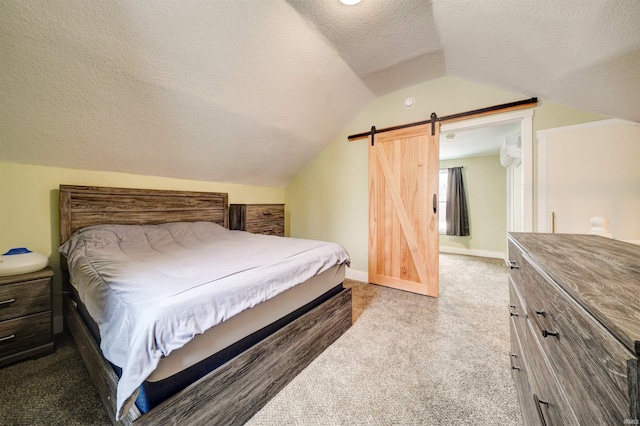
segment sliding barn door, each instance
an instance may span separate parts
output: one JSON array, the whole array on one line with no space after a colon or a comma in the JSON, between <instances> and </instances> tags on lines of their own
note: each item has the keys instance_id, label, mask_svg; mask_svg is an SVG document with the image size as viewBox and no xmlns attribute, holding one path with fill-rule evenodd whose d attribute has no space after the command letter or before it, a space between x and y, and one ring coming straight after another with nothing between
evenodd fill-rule
<instances>
[{"instance_id":1,"label":"sliding barn door","mask_svg":"<svg viewBox=\"0 0 640 426\"><path fill-rule=\"evenodd\" d=\"M427 124L378 134L370 136L369 165L369 282L434 297L438 296L438 253L439 243L437 201L439 166L439 123L436 127L436 134L431 136L431 125ZM371 137L375 140L372 146Z\"/></svg>"}]
</instances>

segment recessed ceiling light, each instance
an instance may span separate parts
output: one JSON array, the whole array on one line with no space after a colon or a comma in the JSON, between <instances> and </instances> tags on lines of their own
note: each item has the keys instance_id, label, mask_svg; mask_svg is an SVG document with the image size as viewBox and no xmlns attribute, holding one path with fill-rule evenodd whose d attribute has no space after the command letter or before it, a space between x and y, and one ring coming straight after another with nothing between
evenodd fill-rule
<instances>
[{"instance_id":1,"label":"recessed ceiling light","mask_svg":"<svg viewBox=\"0 0 640 426\"><path fill-rule=\"evenodd\" d=\"M357 4L362 0L340 0L340 2L346 5L353 5Z\"/></svg>"}]
</instances>

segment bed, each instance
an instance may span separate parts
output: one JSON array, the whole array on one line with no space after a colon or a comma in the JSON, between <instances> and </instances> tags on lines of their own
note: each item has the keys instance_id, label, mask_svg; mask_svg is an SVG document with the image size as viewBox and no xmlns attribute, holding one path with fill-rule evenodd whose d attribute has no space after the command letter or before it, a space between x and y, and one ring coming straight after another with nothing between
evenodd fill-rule
<instances>
[{"instance_id":1,"label":"bed","mask_svg":"<svg viewBox=\"0 0 640 426\"><path fill-rule=\"evenodd\" d=\"M351 326L351 290L341 287L347 260L339 255L332 261L319 261L313 255L315 248L304 244L314 244L298 239L299 251L313 258L302 274L299 269L289 274L302 281L276 291L258 291L275 293L263 299L253 300L248 308L234 308L238 311L203 316L207 322L218 316L218 320L186 343L169 343L171 350L162 353L151 374L144 373L144 382L126 404L117 384L130 383L125 360L125 368L108 361L119 358L108 351L116 346L100 339L105 323L98 313L93 299L87 299L85 288L90 287L91 278L79 274L76 254L61 257L64 287L64 316L113 424L243 424L327 347ZM239 258L240 272L231 274L222 266L214 266L220 276L210 281L232 289L237 282L257 290L263 282L273 285L272 270L278 262L257 265L249 264L249 253L262 243L284 244L286 239L280 237L254 236L238 231L228 231L228 194L60 185L60 244L67 249L69 245L77 244L78 238L92 238L97 234L99 242L111 233L142 232L149 241L158 241L156 235L187 235L191 240L177 242L181 248L194 241L199 244L207 232L227 245L218 245L222 257ZM173 294L165 295L186 301L187 295L194 290L186 284L191 278L191 272L172 281L170 286L160 286L154 292L154 298L170 287L185 285L186 290L177 296ZM233 253L246 240L245 257ZM97 257L84 264L93 267L105 263ZM161 310L163 316L175 308L167 302ZM118 248L129 234L117 235ZM79 240L88 247L95 242L83 239ZM94 256L102 256L102 248L94 250ZM206 297L191 298L205 304ZM292 262L289 260L303 254L292 255L282 264ZM131 404L142 395L141 405ZM204 292L205 285L194 286ZM165 265L155 264L159 270Z\"/></svg>"}]
</instances>

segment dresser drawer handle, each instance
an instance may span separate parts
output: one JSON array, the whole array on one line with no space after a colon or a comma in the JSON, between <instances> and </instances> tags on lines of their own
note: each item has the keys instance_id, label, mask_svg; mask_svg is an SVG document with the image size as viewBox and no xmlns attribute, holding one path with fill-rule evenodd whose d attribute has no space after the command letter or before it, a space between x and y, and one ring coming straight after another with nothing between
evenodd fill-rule
<instances>
[{"instance_id":1,"label":"dresser drawer handle","mask_svg":"<svg viewBox=\"0 0 640 426\"><path fill-rule=\"evenodd\" d=\"M3 300L5 301L0 301L0 305L7 305L12 303L15 302L15 299L11 298L13 299Z\"/></svg>"},{"instance_id":2,"label":"dresser drawer handle","mask_svg":"<svg viewBox=\"0 0 640 426\"><path fill-rule=\"evenodd\" d=\"M542 425L545 426L547 425L542 408L543 405L547 407L548 409L549 403L547 402L539 399L537 395L535 394L533 395L538 414Z\"/></svg>"},{"instance_id":3,"label":"dresser drawer handle","mask_svg":"<svg viewBox=\"0 0 640 426\"><path fill-rule=\"evenodd\" d=\"M263 216L270 216L273 214L270 212L263 212Z\"/></svg>"},{"instance_id":4,"label":"dresser drawer handle","mask_svg":"<svg viewBox=\"0 0 640 426\"><path fill-rule=\"evenodd\" d=\"M16 337L15 334L11 334L11 335L3 337L0 337L0 342L10 340L15 338Z\"/></svg>"},{"instance_id":5,"label":"dresser drawer handle","mask_svg":"<svg viewBox=\"0 0 640 426\"><path fill-rule=\"evenodd\" d=\"M521 368L517 366L514 365L514 358L516 358L518 357L517 354L513 353L510 353L510 362L512 370L521 370Z\"/></svg>"},{"instance_id":6,"label":"dresser drawer handle","mask_svg":"<svg viewBox=\"0 0 640 426\"><path fill-rule=\"evenodd\" d=\"M509 265L510 269L519 269L519 266L516 261L509 261Z\"/></svg>"},{"instance_id":7,"label":"dresser drawer handle","mask_svg":"<svg viewBox=\"0 0 640 426\"><path fill-rule=\"evenodd\" d=\"M542 336L545 338L549 336L555 336L559 338L559 333L556 331L550 331L546 330L546 329L542 323L539 318L539 315L546 319L546 313L547 312L543 311L534 310L535 314L533 317L534 321L541 332Z\"/></svg>"},{"instance_id":8,"label":"dresser drawer handle","mask_svg":"<svg viewBox=\"0 0 640 426\"><path fill-rule=\"evenodd\" d=\"M516 316L516 317L520 315L516 312L512 312L512 309L516 309L516 305L509 305L509 310L510 316Z\"/></svg>"}]
</instances>

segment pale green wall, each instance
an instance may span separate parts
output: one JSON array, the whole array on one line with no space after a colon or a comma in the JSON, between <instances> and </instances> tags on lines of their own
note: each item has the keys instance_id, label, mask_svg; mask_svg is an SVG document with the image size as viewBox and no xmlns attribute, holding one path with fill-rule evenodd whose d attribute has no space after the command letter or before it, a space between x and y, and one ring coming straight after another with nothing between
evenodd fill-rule
<instances>
[{"instance_id":1,"label":"pale green wall","mask_svg":"<svg viewBox=\"0 0 640 426\"><path fill-rule=\"evenodd\" d=\"M284 189L157 177L117 173L79 170L6 163L0 163L0 249L2 254L12 247L26 247L47 256L56 274L54 280L54 289L57 293L54 304L54 315L61 314L61 300L58 296L61 286L58 251L59 241L59 224L58 189L60 184L138 188L225 192L229 194L229 203L284 203Z\"/></svg>"},{"instance_id":2,"label":"pale green wall","mask_svg":"<svg viewBox=\"0 0 640 426\"><path fill-rule=\"evenodd\" d=\"M367 271L368 228L368 147L366 139L347 143L347 136L368 131L374 125L379 128L425 120L434 112L442 116L524 99L531 96L502 91L451 77L444 77L401 90L376 99L351 122L336 138L331 144L314 159L289 183L285 190L290 235L294 237L315 238L339 242L349 251L352 259L352 268L359 271ZM535 131L546 128L597 120L604 117L543 102L542 102L534 110L533 127ZM409 109L403 107L403 101L410 96L416 99L415 107Z\"/></svg>"},{"instance_id":3,"label":"pale green wall","mask_svg":"<svg viewBox=\"0 0 640 426\"><path fill-rule=\"evenodd\" d=\"M440 246L499 253L504 253L506 244L506 170L500 163L500 155L442 160L439 167L444 168L461 166L468 205L470 236L460 237L440 235Z\"/></svg>"}]
</instances>

